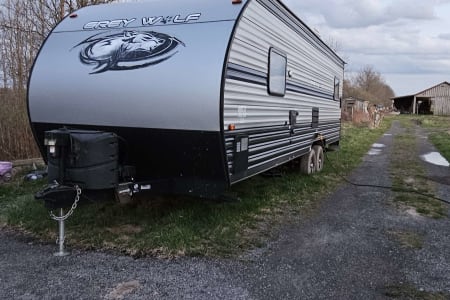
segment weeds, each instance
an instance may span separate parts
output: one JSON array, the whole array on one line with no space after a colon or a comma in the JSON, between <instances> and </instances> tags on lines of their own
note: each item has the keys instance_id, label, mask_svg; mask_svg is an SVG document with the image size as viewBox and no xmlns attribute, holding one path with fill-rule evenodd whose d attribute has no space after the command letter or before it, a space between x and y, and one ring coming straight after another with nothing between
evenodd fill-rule
<instances>
[{"instance_id":1,"label":"weeds","mask_svg":"<svg viewBox=\"0 0 450 300\"><path fill-rule=\"evenodd\" d=\"M420 249L423 247L424 241L424 237L414 232L397 231L393 232L389 232L390 235L400 242L401 245L407 248L416 249Z\"/></svg>"}]
</instances>

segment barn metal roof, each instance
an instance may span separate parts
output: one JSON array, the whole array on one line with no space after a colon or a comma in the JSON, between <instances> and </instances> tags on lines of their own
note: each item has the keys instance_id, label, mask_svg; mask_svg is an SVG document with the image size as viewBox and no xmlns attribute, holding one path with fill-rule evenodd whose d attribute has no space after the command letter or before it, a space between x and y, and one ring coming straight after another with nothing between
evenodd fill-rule
<instances>
[{"instance_id":1,"label":"barn metal roof","mask_svg":"<svg viewBox=\"0 0 450 300\"><path fill-rule=\"evenodd\" d=\"M445 81L438 84L424 90L414 94L409 95L405 95L401 96L393 97L390 99L393 100L403 98L407 98L411 97L418 96L427 92L428 91L438 87L444 84L445 84L450 86L450 83L447 81Z\"/></svg>"}]
</instances>

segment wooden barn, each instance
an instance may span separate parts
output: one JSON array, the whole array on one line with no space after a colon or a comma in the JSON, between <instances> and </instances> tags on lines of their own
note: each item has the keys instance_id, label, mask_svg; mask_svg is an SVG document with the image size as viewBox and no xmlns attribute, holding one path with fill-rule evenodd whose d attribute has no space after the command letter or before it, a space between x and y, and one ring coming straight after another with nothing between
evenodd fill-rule
<instances>
[{"instance_id":1,"label":"wooden barn","mask_svg":"<svg viewBox=\"0 0 450 300\"><path fill-rule=\"evenodd\" d=\"M448 115L450 115L450 83L446 81L420 92L416 94L392 98L395 108L402 113L421 114Z\"/></svg>"}]
</instances>

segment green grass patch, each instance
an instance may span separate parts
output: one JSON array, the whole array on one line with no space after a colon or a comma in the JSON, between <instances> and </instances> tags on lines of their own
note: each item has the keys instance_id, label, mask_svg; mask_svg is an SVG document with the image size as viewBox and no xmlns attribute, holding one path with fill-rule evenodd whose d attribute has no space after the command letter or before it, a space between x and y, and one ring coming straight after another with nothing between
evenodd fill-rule
<instances>
[{"instance_id":1,"label":"green grass patch","mask_svg":"<svg viewBox=\"0 0 450 300\"><path fill-rule=\"evenodd\" d=\"M387 118L380 129L370 129L343 123L341 150L326 154L330 161L326 161L324 170L318 174L307 176L299 174L299 166L294 164L280 168L283 177L271 177L257 176L231 187L230 193L239 197L238 201L220 202L184 197L148 198L141 196L131 205L121 205L112 201L79 206L67 222L66 242L69 246L88 249L110 249L137 256L144 255L170 256L185 255L229 256L239 253L243 250L260 245L276 232L277 225L295 218L307 216L325 195L329 193L341 182L340 175L347 175L358 165L373 143L390 127L391 119ZM17 228L45 241L55 241L57 232L57 223L49 218L48 213L44 206L33 199L33 193L42 187L42 183L17 182L7 186L0 186L1 202L0 218L9 226Z\"/></svg>"},{"instance_id":2,"label":"green grass patch","mask_svg":"<svg viewBox=\"0 0 450 300\"><path fill-rule=\"evenodd\" d=\"M424 166L419 159L417 152L417 143L416 126L423 126L425 119L427 124L432 124L436 128L438 124L443 123L431 121L432 117L426 117L418 118L415 116L403 116L398 119L404 132L395 136L391 156L391 174L393 190L397 192L394 199L395 202L415 209L421 215L437 219L442 218L447 216L447 208L445 204L437 200L433 199L435 187L433 183L427 180Z\"/></svg>"},{"instance_id":3,"label":"green grass patch","mask_svg":"<svg viewBox=\"0 0 450 300\"><path fill-rule=\"evenodd\" d=\"M412 115L400 115L395 118L400 124L403 128L410 129L414 126L420 123L421 121L416 118L412 117L410 116Z\"/></svg>"},{"instance_id":4,"label":"green grass patch","mask_svg":"<svg viewBox=\"0 0 450 300\"><path fill-rule=\"evenodd\" d=\"M16 179L8 183L0 184L0 226L8 223L9 217L9 212L14 211L15 207L22 206L25 202L27 205L29 201L23 201L23 199L32 194L37 190L43 188L45 184L44 180L41 180L25 182L22 181L22 174L16 175Z\"/></svg>"},{"instance_id":5,"label":"green grass patch","mask_svg":"<svg viewBox=\"0 0 450 300\"><path fill-rule=\"evenodd\" d=\"M430 134L430 140L441 154L448 160L446 161L450 161L450 133L448 132L442 132L438 133L434 133Z\"/></svg>"},{"instance_id":6,"label":"green grass patch","mask_svg":"<svg viewBox=\"0 0 450 300\"><path fill-rule=\"evenodd\" d=\"M398 285L386 286L384 293L386 297L393 298L403 299L420 300L445 300L450 298L450 294L441 292L428 292L417 288L412 285L406 284L402 284Z\"/></svg>"},{"instance_id":7,"label":"green grass patch","mask_svg":"<svg viewBox=\"0 0 450 300\"><path fill-rule=\"evenodd\" d=\"M450 116L422 116L418 119L421 120L422 126L427 129L430 133L430 141L434 144L437 149L446 159L450 161Z\"/></svg>"},{"instance_id":8,"label":"green grass patch","mask_svg":"<svg viewBox=\"0 0 450 300\"><path fill-rule=\"evenodd\" d=\"M417 116L414 118L420 121L422 126L429 129L436 129L440 130L442 129L446 130L450 130L450 116L432 116L426 115L428 116Z\"/></svg>"},{"instance_id":9,"label":"green grass patch","mask_svg":"<svg viewBox=\"0 0 450 300\"><path fill-rule=\"evenodd\" d=\"M394 232L389 232L389 235L393 237L396 240L403 246L407 248L418 249L422 249L424 242L424 238L423 236L418 234L418 233L406 231L396 231Z\"/></svg>"}]
</instances>

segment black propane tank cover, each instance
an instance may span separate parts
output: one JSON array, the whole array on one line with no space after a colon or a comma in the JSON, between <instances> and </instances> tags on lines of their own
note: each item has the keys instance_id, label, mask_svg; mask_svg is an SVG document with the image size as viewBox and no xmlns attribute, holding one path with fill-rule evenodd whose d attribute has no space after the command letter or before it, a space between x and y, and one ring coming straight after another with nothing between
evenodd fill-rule
<instances>
[{"instance_id":1,"label":"black propane tank cover","mask_svg":"<svg viewBox=\"0 0 450 300\"><path fill-rule=\"evenodd\" d=\"M59 153L63 153L63 157L53 157L50 153L48 157L48 175L50 183L56 180L61 184L72 185L78 185L84 189L107 189L116 187L118 183L119 171L118 163L119 151L119 145L118 138L114 133L95 131L60 129L45 133L46 135L59 138L68 141L68 143L55 143L63 148ZM61 176L60 169L62 165L63 169L63 182L59 182ZM62 158L63 163L59 162Z\"/></svg>"}]
</instances>

